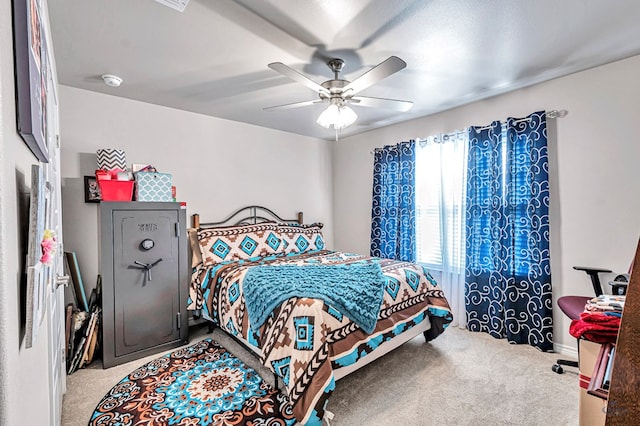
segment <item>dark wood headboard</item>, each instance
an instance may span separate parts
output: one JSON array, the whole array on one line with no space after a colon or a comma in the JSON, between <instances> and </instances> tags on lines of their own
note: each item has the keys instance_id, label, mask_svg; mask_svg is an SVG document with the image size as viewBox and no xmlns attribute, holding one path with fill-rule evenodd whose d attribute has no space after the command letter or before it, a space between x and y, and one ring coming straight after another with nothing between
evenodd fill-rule
<instances>
[{"instance_id":1,"label":"dark wood headboard","mask_svg":"<svg viewBox=\"0 0 640 426\"><path fill-rule=\"evenodd\" d=\"M275 213L271 209L261 206L254 205L245 207L239 209L230 215L224 220L216 222L201 222L200 217L197 213L192 215L192 228L203 228L216 226L254 224L264 222L274 221L294 223L303 224L303 213L298 211L296 219L284 219Z\"/></svg>"}]
</instances>

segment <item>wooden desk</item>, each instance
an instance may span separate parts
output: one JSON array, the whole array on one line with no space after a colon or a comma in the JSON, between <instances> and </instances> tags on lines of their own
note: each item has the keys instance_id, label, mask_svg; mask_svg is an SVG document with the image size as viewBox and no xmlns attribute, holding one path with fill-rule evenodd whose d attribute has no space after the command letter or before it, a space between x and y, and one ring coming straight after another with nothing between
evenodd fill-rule
<instances>
[{"instance_id":1,"label":"wooden desk","mask_svg":"<svg viewBox=\"0 0 640 426\"><path fill-rule=\"evenodd\" d=\"M639 241L635 256L627 292L624 310L617 342L606 416L606 425L610 426L638 424L640 417L640 241Z\"/></svg>"}]
</instances>

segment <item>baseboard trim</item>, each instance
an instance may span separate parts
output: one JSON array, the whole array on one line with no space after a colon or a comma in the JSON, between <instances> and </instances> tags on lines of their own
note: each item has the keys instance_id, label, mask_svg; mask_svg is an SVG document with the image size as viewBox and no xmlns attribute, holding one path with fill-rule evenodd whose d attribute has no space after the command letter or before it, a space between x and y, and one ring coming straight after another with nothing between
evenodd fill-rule
<instances>
[{"instance_id":1,"label":"baseboard trim","mask_svg":"<svg viewBox=\"0 0 640 426\"><path fill-rule=\"evenodd\" d=\"M554 352L558 353L562 355L572 357L577 359L578 357L577 346L575 345L571 346L560 344L555 342L553 343L554 347Z\"/></svg>"}]
</instances>

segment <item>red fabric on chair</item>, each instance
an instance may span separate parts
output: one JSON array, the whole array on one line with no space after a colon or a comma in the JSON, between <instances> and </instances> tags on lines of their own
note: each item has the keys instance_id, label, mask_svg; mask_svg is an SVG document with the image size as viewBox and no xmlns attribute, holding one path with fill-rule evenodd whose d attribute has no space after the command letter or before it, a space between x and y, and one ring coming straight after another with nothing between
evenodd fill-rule
<instances>
[{"instance_id":1,"label":"red fabric on chair","mask_svg":"<svg viewBox=\"0 0 640 426\"><path fill-rule=\"evenodd\" d=\"M583 337L588 340L598 343L613 343L616 341L621 319L619 316L614 316L598 313L589 313L583 312L578 319L572 320L569 331L571 335L577 338Z\"/></svg>"}]
</instances>

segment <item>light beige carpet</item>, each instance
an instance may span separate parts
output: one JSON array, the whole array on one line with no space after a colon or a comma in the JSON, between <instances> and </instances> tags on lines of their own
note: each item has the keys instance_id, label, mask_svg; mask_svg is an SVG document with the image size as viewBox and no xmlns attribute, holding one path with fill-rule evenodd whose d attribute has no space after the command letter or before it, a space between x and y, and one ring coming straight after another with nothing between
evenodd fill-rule
<instances>
[{"instance_id":1,"label":"light beige carpet","mask_svg":"<svg viewBox=\"0 0 640 426\"><path fill-rule=\"evenodd\" d=\"M399 426L422 425L577 425L579 392L577 372L571 371L559 376L550 370L558 354L543 353L530 346L509 344L504 340L497 340L483 333L471 333L465 330L451 328L427 345L421 335L387 355L337 382L335 391L331 397L327 408L336 415L330 425L395 425ZM133 362L103 370L99 361L69 376L63 404L62 425L86 425L97 403L122 378L139 366L159 356L159 354ZM219 330L208 336L202 327L192 329L191 343L210 336L259 372L271 384L273 376L252 356Z\"/></svg>"}]
</instances>

